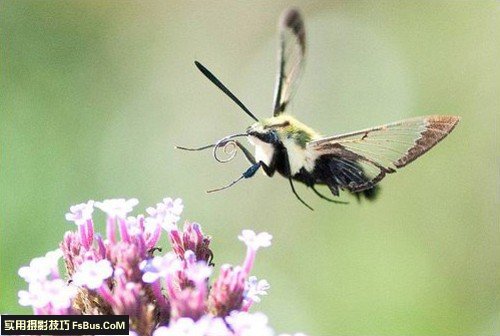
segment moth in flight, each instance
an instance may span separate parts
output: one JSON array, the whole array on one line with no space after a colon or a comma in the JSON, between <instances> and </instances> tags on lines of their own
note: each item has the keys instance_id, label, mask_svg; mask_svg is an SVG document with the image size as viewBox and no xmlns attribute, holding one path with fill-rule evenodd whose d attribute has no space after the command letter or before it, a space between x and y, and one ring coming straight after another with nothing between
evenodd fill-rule
<instances>
[{"instance_id":1,"label":"moth in flight","mask_svg":"<svg viewBox=\"0 0 500 336\"><path fill-rule=\"evenodd\" d=\"M251 165L240 177L224 187L208 191L213 192L227 189L243 179L251 178L261 167L267 176L271 177L277 172L288 179L292 191L299 201L312 210L310 206L298 195L294 186L294 181L303 183L321 198L336 203L345 203L323 195L316 189L316 185L326 185L334 196L339 196L340 190L348 191L358 197L374 198L378 190L378 183L387 175L407 165L429 150L450 133L459 121L459 117L438 115L417 117L349 133L327 137L322 137L315 131L285 112L296 90L299 79L303 71L306 45L304 24L301 15L296 8L284 10L279 22L278 70L275 88L272 117L259 120L230 90L199 62L194 63L200 71L255 121L244 133L231 135L223 138L216 143L197 148L176 147L185 150L197 151L212 148L214 157L218 162L227 162L233 159L237 149L241 150ZM255 156L237 140L238 137L246 137L255 148ZM221 147L230 157L222 160L217 154Z\"/></svg>"}]
</instances>

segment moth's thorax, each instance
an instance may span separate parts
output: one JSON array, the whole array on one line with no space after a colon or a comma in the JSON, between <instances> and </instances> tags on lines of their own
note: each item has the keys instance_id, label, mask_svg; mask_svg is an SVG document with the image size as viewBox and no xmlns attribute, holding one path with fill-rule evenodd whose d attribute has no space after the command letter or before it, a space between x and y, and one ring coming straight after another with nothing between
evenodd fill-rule
<instances>
[{"instance_id":1,"label":"moth's thorax","mask_svg":"<svg viewBox=\"0 0 500 336\"><path fill-rule=\"evenodd\" d=\"M284 146L288 154L290 165L291 174L294 175L299 172L301 168L305 168L308 172L314 170L314 163L317 157L315 153L307 150L306 143L320 137L318 133L289 115L282 115L263 120L254 124L248 128L249 140L251 144L255 146L255 157L257 161L261 161L267 165L271 163L276 151L277 144L271 141L275 139Z\"/></svg>"}]
</instances>

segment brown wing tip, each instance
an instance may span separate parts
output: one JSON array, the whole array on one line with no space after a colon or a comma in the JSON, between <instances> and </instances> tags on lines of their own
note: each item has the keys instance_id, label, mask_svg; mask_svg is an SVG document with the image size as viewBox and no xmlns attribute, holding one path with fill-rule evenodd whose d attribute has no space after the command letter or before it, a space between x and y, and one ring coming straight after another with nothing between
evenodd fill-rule
<instances>
[{"instance_id":1,"label":"brown wing tip","mask_svg":"<svg viewBox=\"0 0 500 336\"><path fill-rule=\"evenodd\" d=\"M414 146L408 150L406 154L393 164L398 168L400 168L405 166L425 153L447 136L453 130L460 120L460 117L456 116L430 116L425 118L426 126L425 130L421 132L421 136L416 141Z\"/></svg>"},{"instance_id":2,"label":"brown wing tip","mask_svg":"<svg viewBox=\"0 0 500 336\"><path fill-rule=\"evenodd\" d=\"M300 10L296 7L290 7L282 11L280 22L284 26L289 27L293 26L294 22L302 21Z\"/></svg>"},{"instance_id":3,"label":"brown wing tip","mask_svg":"<svg viewBox=\"0 0 500 336\"><path fill-rule=\"evenodd\" d=\"M291 29L298 38L303 48L305 47L305 30L303 21L302 16L298 8L294 7L291 7L284 10L281 15L280 21L280 29Z\"/></svg>"},{"instance_id":4,"label":"brown wing tip","mask_svg":"<svg viewBox=\"0 0 500 336\"><path fill-rule=\"evenodd\" d=\"M450 131L448 133L452 131L455 126L457 125L461 118L458 116L446 115L442 116L438 115L439 116L430 116L426 118L426 122L429 123L429 126L434 126L442 128L444 130L446 129Z\"/></svg>"}]
</instances>

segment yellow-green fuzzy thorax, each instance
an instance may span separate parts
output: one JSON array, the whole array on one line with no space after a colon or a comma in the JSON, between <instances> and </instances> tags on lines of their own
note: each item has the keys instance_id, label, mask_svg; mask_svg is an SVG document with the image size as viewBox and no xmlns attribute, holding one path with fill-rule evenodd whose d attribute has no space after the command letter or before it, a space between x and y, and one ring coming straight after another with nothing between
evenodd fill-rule
<instances>
[{"instance_id":1,"label":"yellow-green fuzzy thorax","mask_svg":"<svg viewBox=\"0 0 500 336\"><path fill-rule=\"evenodd\" d=\"M258 123L265 129L273 129L277 130L280 138L283 139L287 138L294 140L296 144L304 148L309 141L319 138L320 136L316 131L289 115L281 114L283 115L262 120Z\"/></svg>"}]
</instances>

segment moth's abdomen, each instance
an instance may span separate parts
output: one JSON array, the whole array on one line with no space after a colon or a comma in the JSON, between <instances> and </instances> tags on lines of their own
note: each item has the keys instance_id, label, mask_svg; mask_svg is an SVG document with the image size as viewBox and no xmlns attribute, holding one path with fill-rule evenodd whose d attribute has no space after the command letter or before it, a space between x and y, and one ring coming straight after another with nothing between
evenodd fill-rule
<instances>
[{"instance_id":1,"label":"moth's abdomen","mask_svg":"<svg viewBox=\"0 0 500 336\"><path fill-rule=\"evenodd\" d=\"M375 200L378 196L380 192L381 188L379 185L376 185L371 188L360 192L355 192L354 194L359 201L362 198L364 198L370 201Z\"/></svg>"},{"instance_id":2,"label":"moth's abdomen","mask_svg":"<svg viewBox=\"0 0 500 336\"><path fill-rule=\"evenodd\" d=\"M358 198L362 195L368 199L374 199L380 189L375 184L372 177L368 176L361 166L355 161L333 155L324 155L317 159L315 170L313 173L316 179L316 183L325 184L329 187L333 195L339 196L339 190L346 190L355 194Z\"/></svg>"},{"instance_id":3,"label":"moth's abdomen","mask_svg":"<svg viewBox=\"0 0 500 336\"><path fill-rule=\"evenodd\" d=\"M317 156L316 152L308 150L300 145L292 138L287 138L282 141L282 143L287 152L292 176L298 173L303 169L309 172L313 172Z\"/></svg>"}]
</instances>

